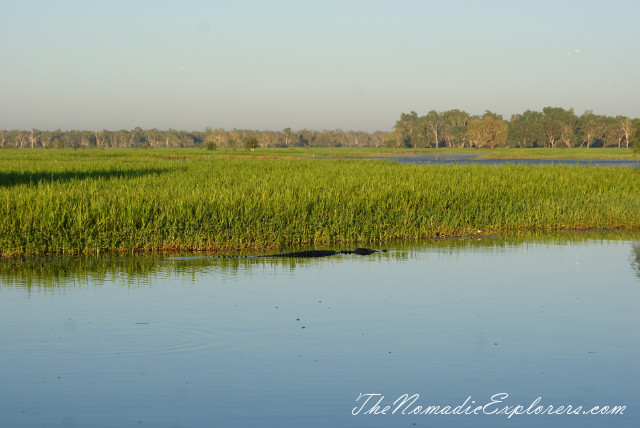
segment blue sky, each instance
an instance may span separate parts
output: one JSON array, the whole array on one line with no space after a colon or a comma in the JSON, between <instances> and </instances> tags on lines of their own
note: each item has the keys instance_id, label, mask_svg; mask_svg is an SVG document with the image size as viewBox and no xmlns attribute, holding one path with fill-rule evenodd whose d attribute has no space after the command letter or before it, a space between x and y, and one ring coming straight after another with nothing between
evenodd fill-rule
<instances>
[{"instance_id":1,"label":"blue sky","mask_svg":"<svg viewBox=\"0 0 640 428\"><path fill-rule=\"evenodd\" d=\"M459 109L478 115L488 109L509 118L511 114L550 106L573 107L578 115L587 109L606 115L640 116L640 0L578 1L402 1L250 1L88 1L28 1L0 0L0 127L6 129L116 129L147 128L201 130L208 127L281 130L286 127L316 129L390 130L402 112Z\"/></svg>"}]
</instances>

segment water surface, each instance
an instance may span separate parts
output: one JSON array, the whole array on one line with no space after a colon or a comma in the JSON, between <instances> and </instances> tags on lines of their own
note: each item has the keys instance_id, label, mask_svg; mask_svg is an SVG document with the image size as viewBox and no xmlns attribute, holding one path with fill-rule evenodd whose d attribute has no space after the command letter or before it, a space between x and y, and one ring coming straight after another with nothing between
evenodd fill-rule
<instances>
[{"instance_id":1,"label":"water surface","mask_svg":"<svg viewBox=\"0 0 640 428\"><path fill-rule=\"evenodd\" d=\"M638 236L609 233L544 237L522 241L498 239L435 241L418 246L397 247L371 256L342 255L312 260L152 256L4 261L0 267L0 426L15 427L229 427L275 426L280 427L540 427L636 427L640 418L640 310L640 270ZM509 393L503 405L528 405L540 396L545 406L626 405L624 415L556 415L552 416L450 415L364 414L372 405L353 416L360 394L381 394L388 405L403 394L420 394L415 404L459 406L467 400L486 405L494 394Z\"/></svg>"},{"instance_id":2,"label":"water surface","mask_svg":"<svg viewBox=\"0 0 640 428\"><path fill-rule=\"evenodd\" d=\"M386 160L406 164L454 165L489 165L496 166L509 164L528 165L558 165L581 166L616 167L623 167L640 168L640 159L633 160L623 159L506 159L477 159L482 155L468 154L447 153L443 154L419 154L407 156L393 156L363 157L359 159L378 160Z\"/></svg>"}]
</instances>

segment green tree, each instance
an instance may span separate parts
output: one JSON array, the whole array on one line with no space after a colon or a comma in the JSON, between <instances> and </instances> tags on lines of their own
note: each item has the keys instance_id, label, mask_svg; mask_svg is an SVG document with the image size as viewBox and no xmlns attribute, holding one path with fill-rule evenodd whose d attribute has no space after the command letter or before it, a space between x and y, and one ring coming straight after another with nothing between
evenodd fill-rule
<instances>
[{"instance_id":1,"label":"green tree","mask_svg":"<svg viewBox=\"0 0 640 428\"><path fill-rule=\"evenodd\" d=\"M31 131L28 137L29 142L31 150L32 149L38 146L40 142L40 137L41 131L35 129L31 129Z\"/></svg>"},{"instance_id":2,"label":"green tree","mask_svg":"<svg viewBox=\"0 0 640 428\"><path fill-rule=\"evenodd\" d=\"M634 137L635 132L635 128L633 122L630 118L623 116L619 116L616 118L621 132L624 137L624 139L626 146L624 146L628 149Z\"/></svg>"},{"instance_id":3,"label":"green tree","mask_svg":"<svg viewBox=\"0 0 640 428\"><path fill-rule=\"evenodd\" d=\"M467 127L471 116L466 112L454 109L442 113L442 121L441 136L447 147L464 147L466 139Z\"/></svg>"},{"instance_id":4,"label":"green tree","mask_svg":"<svg viewBox=\"0 0 640 428\"><path fill-rule=\"evenodd\" d=\"M508 135L508 144L521 147L536 147L544 144L545 137L543 132L542 125L543 116L541 112L528 110L520 114L516 114L511 117Z\"/></svg>"},{"instance_id":5,"label":"green tree","mask_svg":"<svg viewBox=\"0 0 640 428\"><path fill-rule=\"evenodd\" d=\"M467 130L467 137L472 144L477 148L485 147L486 146L491 149L503 145L506 141L508 130L508 123L504 121L490 116L488 116L481 119L477 117L470 120Z\"/></svg>"},{"instance_id":6,"label":"green tree","mask_svg":"<svg viewBox=\"0 0 640 428\"><path fill-rule=\"evenodd\" d=\"M322 130L317 136L314 140L314 147L328 147L335 146L333 137L330 131L324 130Z\"/></svg>"},{"instance_id":7,"label":"green tree","mask_svg":"<svg viewBox=\"0 0 640 428\"><path fill-rule=\"evenodd\" d=\"M297 138L296 145L299 147L308 147L313 144L315 138L313 132L310 131L306 129L303 129L297 132Z\"/></svg>"},{"instance_id":8,"label":"green tree","mask_svg":"<svg viewBox=\"0 0 640 428\"><path fill-rule=\"evenodd\" d=\"M580 142L580 147L584 147L585 143L587 148L591 147L603 135L605 126L605 118L602 116L594 114L592 110L587 110L578 118L577 125L577 137Z\"/></svg>"},{"instance_id":9,"label":"green tree","mask_svg":"<svg viewBox=\"0 0 640 428\"><path fill-rule=\"evenodd\" d=\"M424 117L420 118L421 125L421 135L425 136L421 140L422 144L419 145L422 147L431 147L438 148L441 138L443 123L443 118L441 114L434 110L430 110Z\"/></svg>"},{"instance_id":10,"label":"green tree","mask_svg":"<svg viewBox=\"0 0 640 428\"><path fill-rule=\"evenodd\" d=\"M625 133L624 133L620 124L621 120L617 117L606 117L605 120L604 132L602 136L603 144L604 147L616 147L620 148L621 144L625 137Z\"/></svg>"},{"instance_id":11,"label":"green tree","mask_svg":"<svg viewBox=\"0 0 640 428\"><path fill-rule=\"evenodd\" d=\"M394 126L394 131L396 139L396 148L403 147L415 147L418 139L419 129L418 116L415 111L411 111L409 114L401 113L401 116Z\"/></svg>"},{"instance_id":12,"label":"green tree","mask_svg":"<svg viewBox=\"0 0 640 428\"><path fill-rule=\"evenodd\" d=\"M288 127L283 130L284 138L284 142L285 146L290 146L288 145L292 142L293 134L291 128Z\"/></svg>"},{"instance_id":13,"label":"green tree","mask_svg":"<svg viewBox=\"0 0 640 428\"><path fill-rule=\"evenodd\" d=\"M259 141L257 137L254 136L246 138L244 142L245 148L252 151L259 147Z\"/></svg>"},{"instance_id":14,"label":"green tree","mask_svg":"<svg viewBox=\"0 0 640 428\"><path fill-rule=\"evenodd\" d=\"M136 127L135 129L131 131L129 135L130 137L130 147L136 147L140 148L144 147L148 147L148 142L144 132L140 127Z\"/></svg>"},{"instance_id":15,"label":"green tree","mask_svg":"<svg viewBox=\"0 0 640 428\"><path fill-rule=\"evenodd\" d=\"M635 138L634 149L637 154L640 155L640 118L635 118L632 122L634 126Z\"/></svg>"},{"instance_id":16,"label":"green tree","mask_svg":"<svg viewBox=\"0 0 640 428\"><path fill-rule=\"evenodd\" d=\"M155 148L159 147L160 143L163 138L162 132L155 128L152 129L144 131L144 135L146 140L151 147L155 147Z\"/></svg>"},{"instance_id":17,"label":"green tree","mask_svg":"<svg viewBox=\"0 0 640 428\"><path fill-rule=\"evenodd\" d=\"M482 117L483 118L491 118L495 120L498 120L502 121L503 119L502 115L492 112L489 110L485 110L485 112Z\"/></svg>"},{"instance_id":18,"label":"green tree","mask_svg":"<svg viewBox=\"0 0 640 428\"><path fill-rule=\"evenodd\" d=\"M578 120L574 113L573 109L566 110L560 107L545 107L543 110L542 128L546 136L546 140L550 147L555 148L557 142L565 143L569 148L576 141L575 131Z\"/></svg>"}]
</instances>

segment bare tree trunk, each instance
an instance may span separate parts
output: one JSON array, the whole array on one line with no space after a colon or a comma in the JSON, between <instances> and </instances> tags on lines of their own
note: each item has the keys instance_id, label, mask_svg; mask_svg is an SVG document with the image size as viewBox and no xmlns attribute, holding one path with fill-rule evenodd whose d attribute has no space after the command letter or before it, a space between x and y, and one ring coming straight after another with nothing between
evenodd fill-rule
<instances>
[{"instance_id":1,"label":"bare tree trunk","mask_svg":"<svg viewBox=\"0 0 640 428\"><path fill-rule=\"evenodd\" d=\"M98 149L101 149L103 146L103 140L101 137L102 132L97 132L96 130L95 134L96 140L96 145Z\"/></svg>"},{"instance_id":2,"label":"bare tree trunk","mask_svg":"<svg viewBox=\"0 0 640 428\"><path fill-rule=\"evenodd\" d=\"M34 134L34 130L32 129L30 134L29 136L30 148L33 149L37 139L36 138Z\"/></svg>"},{"instance_id":3,"label":"bare tree trunk","mask_svg":"<svg viewBox=\"0 0 640 428\"><path fill-rule=\"evenodd\" d=\"M551 134L547 134L548 138L548 141L550 148L555 148L555 137ZM546 143L545 146L546 148Z\"/></svg>"},{"instance_id":4,"label":"bare tree trunk","mask_svg":"<svg viewBox=\"0 0 640 428\"><path fill-rule=\"evenodd\" d=\"M267 133L266 132L261 135L259 144L261 148L265 148L270 147L271 141L271 136Z\"/></svg>"},{"instance_id":5,"label":"bare tree trunk","mask_svg":"<svg viewBox=\"0 0 640 428\"><path fill-rule=\"evenodd\" d=\"M629 148L630 140L630 135L632 132L633 128L633 124L631 120L626 118L622 120L620 124L620 128L624 136L625 142L626 142L626 146L627 150Z\"/></svg>"},{"instance_id":6,"label":"bare tree trunk","mask_svg":"<svg viewBox=\"0 0 640 428\"><path fill-rule=\"evenodd\" d=\"M17 140L19 143L19 148L21 148L22 149L26 140L22 133L23 132L18 132L17 135Z\"/></svg>"}]
</instances>

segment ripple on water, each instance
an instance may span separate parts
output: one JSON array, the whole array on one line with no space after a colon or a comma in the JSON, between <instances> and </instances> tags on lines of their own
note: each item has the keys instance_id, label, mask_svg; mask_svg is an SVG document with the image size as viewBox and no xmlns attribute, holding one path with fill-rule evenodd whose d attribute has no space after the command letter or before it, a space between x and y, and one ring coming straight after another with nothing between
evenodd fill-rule
<instances>
[{"instance_id":1,"label":"ripple on water","mask_svg":"<svg viewBox=\"0 0 640 428\"><path fill-rule=\"evenodd\" d=\"M173 353L183 353L211 349L223 333L212 329L190 325L172 326L159 326L149 322L135 322L124 325L115 323L88 323L80 328L74 320L67 320L62 331L53 329L38 342L27 345L25 350L30 353L48 355L54 354L81 357L87 357L103 355L157 355Z\"/></svg>"}]
</instances>

